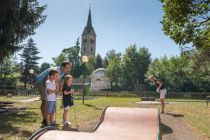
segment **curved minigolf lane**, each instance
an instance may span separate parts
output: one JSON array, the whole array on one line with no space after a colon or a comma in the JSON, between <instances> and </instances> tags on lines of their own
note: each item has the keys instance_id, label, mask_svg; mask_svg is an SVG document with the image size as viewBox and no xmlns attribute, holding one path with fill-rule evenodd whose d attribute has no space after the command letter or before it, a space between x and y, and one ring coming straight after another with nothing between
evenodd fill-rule
<instances>
[{"instance_id":1,"label":"curved minigolf lane","mask_svg":"<svg viewBox=\"0 0 210 140\"><path fill-rule=\"evenodd\" d=\"M90 133L86 132L60 131L62 130L51 130L47 131L40 136L35 139L42 140L156 140L160 139L159 124L159 118L158 109L150 108L130 108L112 107L108 107L102 115L102 121L95 131Z\"/></svg>"}]
</instances>

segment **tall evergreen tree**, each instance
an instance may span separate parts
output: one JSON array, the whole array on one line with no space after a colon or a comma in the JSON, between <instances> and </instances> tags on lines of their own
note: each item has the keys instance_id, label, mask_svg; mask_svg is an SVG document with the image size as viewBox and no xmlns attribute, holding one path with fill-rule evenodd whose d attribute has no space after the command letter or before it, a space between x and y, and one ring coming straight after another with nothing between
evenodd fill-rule
<instances>
[{"instance_id":1,"label":"tall evergreen tree","mask_svg":"<svg viewBox=\"0 0 210 140\"><path fill-rule=\"evenodd\" d=\"M43 23L46 18L46 16L42 15L43 11L46 9L46 5L42 6L40 6L37 0L1 0L0 3L0 55L0 61L1 61L6 57L11 55L22 48L18 45L25 39L29 36L35 34L35 29L40 26L39 25Z\"/></svg>"},{"instance_id":2,"label":"tall evergreen tree","mask_svg":"<svg viewBox=\"0 0 210 140\"><path fill-rule=\"evenodd\" d=\"M97 54L97 55L95 59L95 69L103 67L103 60L101 56L99 55L101 54Z\"/></svg>"},{"instance_id":3,"label":"tall evergreen tree","mask_svg":"<svg viewBox=\"0 0 210 140\"><path fill-rule=\"evenodd\" d=\"M12 68L13 66L11 59L12 58L5 58L0 64L0 77L1 79L5 79L9 76L7 75L11 75L13 70Z\"/></svg>"},{"instance_id":4,"label":"tall evergreen tree","mask_svg":"<svg viewBox=\"0 0 210 140\"><path fill-rule=\"evenodd\" d=\"M29 74L29 70L31 69L35 69L33 70L37 73L39 69L38 70L39 66L38 68L38 63L37 61L42 58L37 55L40 53L36 47L36 44L35 44L33 39L31 37L28 41L28 43L24 45L24 48L22 54L20 54L22 62L23 62L23 66L24 72L22 73L24 80L24 85L26 89L26 83L27 85L28 77L30 76Z\"/></svg>"}]
</instances>

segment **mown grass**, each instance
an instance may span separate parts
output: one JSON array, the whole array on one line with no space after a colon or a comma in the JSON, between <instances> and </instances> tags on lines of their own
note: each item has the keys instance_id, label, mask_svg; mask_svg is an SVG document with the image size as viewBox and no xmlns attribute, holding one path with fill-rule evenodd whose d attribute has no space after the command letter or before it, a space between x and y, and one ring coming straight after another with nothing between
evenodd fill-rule
<instances>
[{"instance_id":1,"label":"mown grass","mask_svg":"<svg viewBox=\"0 0 210 140\"><path fill-rule=\"evenodd\" d=\"M10 102L20 100L30 99L34 97L30 96L12 96L12 98L8 98L5 96L0 96L0 102L8 102L6 101Z\"/></svg>"},{"instance_id":2,"label":"mown grass","mask_svg":"<svg viewBox=\"0 0 210 140\"><path fill-rule=\"evenodd\" d=\"M33 102L25 102L27 103L16 102L11 106L8 107L15 109L15 110L0 114L0 139L23 139L23 140L27 139L30 135L41 127L40 123L42 119L39 107L40 107L40 101ZM99 118L102 112L104 107L108 105L118 107L144 107L138 104L132 103L141 100L138 98L125 98L97 97L97 100L86 100L84 106L81 100L75 100L75 105L70 110L69 115L69 119L72 123L72 127L76 128L76 120L79 126L82 126L85 122ZM191 102L178 102L174 104L170 104L166 106L166 112L175 112L179 114L183 114L186 121L189 124L201 135L205 137L210 137L210 107L207 109L205 102L197 101ZM60 124L59 129L63 129L62 121L62 117L63 109L60 108L61 100L58 100L57 105L56 121ZM160 105L148 105L147 107L153 107L157 108ZM0 101L4 100L4 97L0 97ZM75 110L76 114L77 120L75 117ZM175 101L170 99L169 99L171 101Z\"/></svg>"}]
</instances>

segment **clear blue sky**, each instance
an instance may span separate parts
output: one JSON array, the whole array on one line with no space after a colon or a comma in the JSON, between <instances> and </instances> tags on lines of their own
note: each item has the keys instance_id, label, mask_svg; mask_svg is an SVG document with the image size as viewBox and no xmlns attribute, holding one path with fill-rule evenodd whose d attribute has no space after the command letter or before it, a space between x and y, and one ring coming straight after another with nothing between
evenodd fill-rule
<instances>
[{"instance_id":1,"label":"clear blue sky","mask_svg":"<svg viewBox=\"0 0 210 140\"><path fill-rule=\"evenodd\" d=\"M143 46L147 47L152 55L152 58L161 57L165 55L172 56L179 55L180 51L179 48L169 37L165 36L161 28L160 20L161 20L163 14L159 0L92 0L91 4L92 14L92 22L96 32L97 36L97 44L96 53L99 53L103 58L108 50L114 49L118 52L123 53L128 46L135 43L139 46ZM39 54L44 58L39 61L39 63L48 62L52 63L52 57L58 56L61 52L63 48L70 47L74 45L78 37L81 37L82 32L87 22L88 13L89 5L89 0L39 0L41 4L47 4L48 6L44 14L48 16L44 24L41 25L36 31L36 35L32 36L37 44L37 46L41 53Z\"/></svg>"}]
</instances>

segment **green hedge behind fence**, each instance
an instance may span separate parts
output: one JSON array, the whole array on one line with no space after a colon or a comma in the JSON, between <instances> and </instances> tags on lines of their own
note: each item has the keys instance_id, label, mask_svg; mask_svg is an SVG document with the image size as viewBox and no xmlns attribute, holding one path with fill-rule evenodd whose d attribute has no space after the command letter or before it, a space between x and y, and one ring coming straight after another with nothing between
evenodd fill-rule
<instances>
[{"instance_id":1,"label":"green hedge behind fence","mask_svg":"<svg viewBox=\"0 0 210 140\"><path fill-rule=\"evenodd\" d=\"M144 92L138 93L140 92L121 91L105 91L93 92L89 90L89 85L87 85L85 86L86 92L86 96L95 96L114 97L132 97L136 98L141 97L154 97L159 98L159 93L153 92ZM185 99L199 99L203 100L206 99L206 96L210 96L210 92L169 92L166 94L166 98ZM39 96L39 92L38 89L15 89L11 90L5 89L0 89L0 95L4 95L4 96L8 94L24 96ZM83 88L83 86L76 87L73 88L77 91L77 92L79 96L82 96Z\"/></svg>"}]
</instances>

